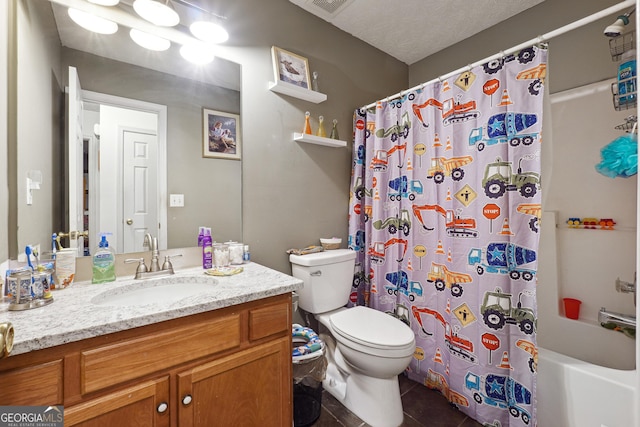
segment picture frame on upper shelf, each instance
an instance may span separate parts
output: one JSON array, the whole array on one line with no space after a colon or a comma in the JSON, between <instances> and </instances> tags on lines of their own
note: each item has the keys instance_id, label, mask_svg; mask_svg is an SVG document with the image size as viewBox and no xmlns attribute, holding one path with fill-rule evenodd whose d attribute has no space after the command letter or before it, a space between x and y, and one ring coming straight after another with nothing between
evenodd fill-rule
<instances>
[{"instance_id":1,"label":"picture frame on upper shelf","mask_svg":"<svg viewBox=\"0 0 640 427\"><path fill-rule=\"evenodd\" d=\"M241 149L242 145L240 133L240 116L236 114L203 108L203 158L216 158L236 160L241 160Z\"/></svg>"},{"instance_id":2,"label":"picture frame on upper shelf","mask_svg":"<svg viewBox=\"0 0 640 427\"><path fill-rule=\"evenodd\" d=\"M309 70L309 66L307 58L272 45L272 57L275 83L283 82L297 86L306 89L311 89L311 79Z\"/></svg>"}]
</instances>

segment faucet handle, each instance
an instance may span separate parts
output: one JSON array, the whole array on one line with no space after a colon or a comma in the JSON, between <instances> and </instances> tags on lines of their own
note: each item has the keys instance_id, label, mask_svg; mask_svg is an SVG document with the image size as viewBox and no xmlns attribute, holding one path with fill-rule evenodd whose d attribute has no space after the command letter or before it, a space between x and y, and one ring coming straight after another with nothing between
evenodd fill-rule
<instances>
[{"instance_id":1,"label":"faucet handle","mask_svg":"<svg viewBox=\"0 0 640 427\"><path fill-rule=\"evenodd\" d=\"M171 258L180 257L183 255L181 254L177 254L173 255L167 255L165 256L165 260L162 266L162 270L168 270L172 274L174 273L173 268L173 266L171 262Z\"/></svg>"},{"instance_id":2,"label":"faucet handle","mask_svg":"<svg viewBox=\"0 0 640 427\"><path fill-rule=\"evenodd\" d=\"M124 263L130 263L137 262L139 263L137 268L136 269L136 277L138 277L141 273L145 273L148 272L147 266L146 266L144 258L136 258L132 259L125 259Z\"/></svg>"},{"instance_id":3,"label":"faucet handle","mask_svg":"<svg viewBox=\"0 0 640 427\"><path fill-rule=\"evenodd\" d=\"M619 292L626 293L630 293L635 292L636 286L635 281L632 283L626 282L619 279L621 278L617 278L616 281L615 286L617 291Z\"/></svg>"}]
</instances>

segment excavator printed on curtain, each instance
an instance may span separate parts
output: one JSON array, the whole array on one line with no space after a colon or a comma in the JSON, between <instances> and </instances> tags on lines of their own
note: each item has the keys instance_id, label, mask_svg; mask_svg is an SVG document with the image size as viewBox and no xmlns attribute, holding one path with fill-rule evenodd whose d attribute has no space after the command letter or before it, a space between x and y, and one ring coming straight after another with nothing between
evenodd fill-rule
<instances>
[{"instance_id":1,"label":"excavator printed on curtain","mask_svg":"<svg viewBox=\"0 0 640 427\"><path fill-rule=\"evenodd\" d=\"M487 426L536 426L535 398L537 359L536 270L541 211L540 163L543 101L547 46L535 46L421 87L391 101L380 101L373 107L354 112L353 164L349 211L349 247L358 252L353 279L352 304L369 306L397 317L413 329L418 346L407 372L408 377L440 392L457 408Z\"/></svg>"}]
</instances>

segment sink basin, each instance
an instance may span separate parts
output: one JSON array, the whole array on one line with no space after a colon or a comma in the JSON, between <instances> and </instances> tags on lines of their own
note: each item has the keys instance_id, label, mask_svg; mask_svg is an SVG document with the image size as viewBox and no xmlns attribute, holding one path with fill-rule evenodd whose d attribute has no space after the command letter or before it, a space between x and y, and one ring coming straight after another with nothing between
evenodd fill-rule
<instances>
[{"instance_id":1,"label":"sink basin","mask_svg":"<svg viewBox=\"0 0 640 427\"><path fill-rule=\"evenodd\" d=\"M186 298L206 294L210 294L216 290L217 279L206 277L198 277L196 281L192 280L175 282L175 279L144 282L132 284L125 287L103 292L97 295L91 299L91 303L98 305L109 306L139 306L151 304L171 304Z\"/></svg>"}]
</instances>

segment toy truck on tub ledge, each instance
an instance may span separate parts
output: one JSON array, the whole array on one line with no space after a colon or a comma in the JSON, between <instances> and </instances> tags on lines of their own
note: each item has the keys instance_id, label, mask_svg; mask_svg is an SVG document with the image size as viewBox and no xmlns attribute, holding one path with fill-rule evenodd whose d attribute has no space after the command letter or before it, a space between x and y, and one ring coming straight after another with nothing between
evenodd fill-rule
<instances>
[{"instance_id":1,"label":"toy truck on tub ledge","mask_svg":"<svg viewBox=\"0 0 640 427\"><path fill-rule=\"evenodd\" d=\"M488 244L485 250L478 248L472 248L469 253L468 258L468 262L470 266L475 266L479 276L485 273L509 274L512 280L516 280L521 277L527 281L532 280L535 273L534 269L523 267L528 264L533 263L536 259L536 252L532 250L511 243L503 242L493 242Z\"/></svg>"}]
</instances>

